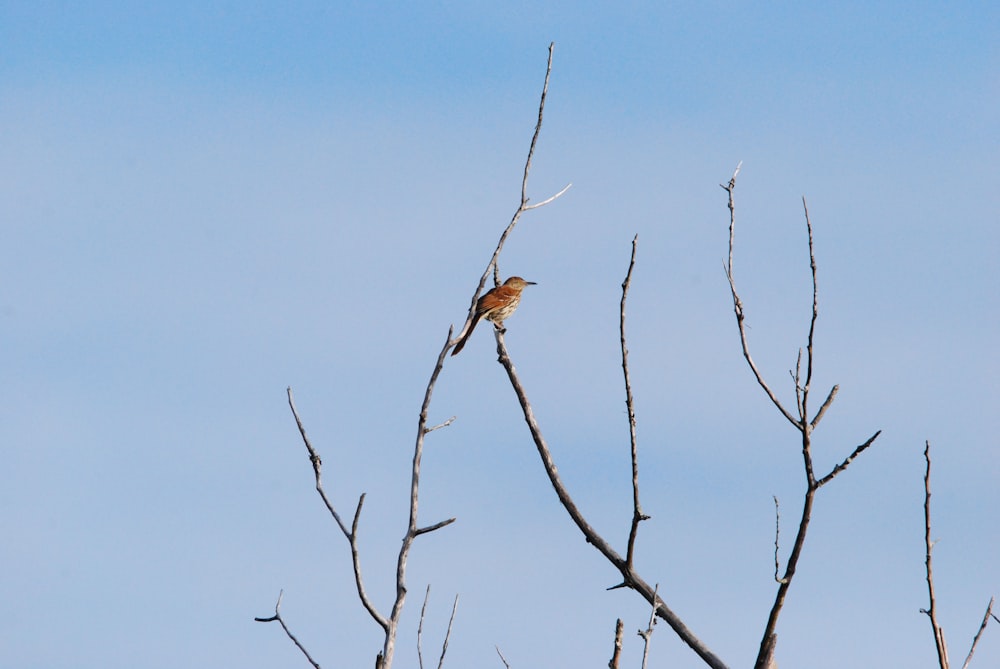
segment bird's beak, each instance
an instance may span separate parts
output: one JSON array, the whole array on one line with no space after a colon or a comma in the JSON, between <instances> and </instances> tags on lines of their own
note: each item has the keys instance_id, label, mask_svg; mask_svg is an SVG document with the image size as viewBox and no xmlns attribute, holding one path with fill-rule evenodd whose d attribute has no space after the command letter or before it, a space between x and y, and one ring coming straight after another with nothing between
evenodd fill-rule
<instances>
[{"instance_id":1,"label":"bird's beak","mask_svg":"<svg viewBox=\"0 0 1000 669\"><path fill-rule=\"evenodd\" d=\"M537 285L536 282L528 281L524 282L528 285Z\"/></svg>"}]
</instances>

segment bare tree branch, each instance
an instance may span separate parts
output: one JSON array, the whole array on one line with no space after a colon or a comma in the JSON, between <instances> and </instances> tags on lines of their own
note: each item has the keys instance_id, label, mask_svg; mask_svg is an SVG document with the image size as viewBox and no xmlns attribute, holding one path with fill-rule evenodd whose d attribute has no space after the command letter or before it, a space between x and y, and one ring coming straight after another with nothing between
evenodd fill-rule
<instances>
[{"instance_id":1,"label":"bare tree branch","mask_svg":"<svg viewBox=\"0 0 1000 669\"><path fill-rule=\"evenodd\" d=\"M776 582L780 584L785 582L785 579L779 576L780 569L779 552L780 522L779 501L777 497L773 496L775 511L775 539L774 544L775 548L774 553L774 559L775 567L774 578Z\"/></svg>"},{"instance_id":2,"label":"bare tree branch","mask_svg":"<svg viewBox=\"0 0 1000 669\"><path fill-rule=\"evenodd\" d=\"M636 421L633 397L631 386L625 330L626 302L636 257L637 235L632 239L632 250L630 262L626 276L622 284L622 296L620 306L620 336L622 360L622 364L626 394L626 403L629 425L631 452L633 501L633 514L627 546L626 555L626 562L630 567L633 563L635 543L640 522L650 518L642 512L639 496Z\"/></svg>"},{"instance_id":3,"label":"bare tree branch","mask_svg":"<svg viewBox=\"0 0 1000 669\"><path fill-rule=\"evenodd\" d=\"M549 45L546 71L539 103L537 120L527 156L523 172L520 203L511 220L501 235L494 252L482 276L472 297L466 321L460 332L448 345L453 346L465 335L472 322L478 301L487 280L492 270L495 286L499 286L501 282L498 262L499 256L508 237L519 221L523 213L550 203L568 191L572 184L566 186L554 195L538 203L528 205L527 188L530 171L535 150L541 129L552 66L554 46L554 42Z\"/></svg>"},{"instance_id":4,"label":"bare tree branch","mask_svg":"<svg viewBox=\"0 0 1000 669\"><path fill-rule=\"evenodd\" d=\"M649 650L652 636L656 622L657 599L658 583L654 588L654 603L651 610L648 624L646 630L639 630L638 634L644 641L644 647L641 665L641 669L646 669L647 665Z\"/></svg>"},{"instance_id":5,"label":"bare tree branch","mask_svg":"<svg viewBox=\"0 0 1000 669\"><path fill-rule=\"evenodd\" d=\"M290 408L310 457L313 468L316 485L316 489L328 510L334 518L349 544L352 555L352 562L356 587L358 594L363 606L385 632L389 631L389 621L381 614L377 610L367 595L363 581L357 540L358 536L357 531L360 514L365 498L365 493L360 496L351 528L349 531L326 494L322 484L321 470L322 466L322 459L312 445L306 434L303 423L296 408L291 387L286 390Z\"/></svg>"},{"instance_id":6,"label":"bare tree branch","mask_svg":"<svg viewBox=\"0 0 1000 669\"><path fill-rule=\"evenodd\" d=\"M758 383L777 409L789 422L798 427L799 423L794 416L786 410L764 379L750 353L746 332L744 308L736 288L733 267L733 263L735 232L735 208L734 193L736 182L736 178L742 167L742 160L737 166L728 184L720 186L728 193L730 215L729 238L729 257L725 269L730 286L734 309L739 329L743 354Z\"/></svg>"},{"instance_id":7,"label":"bare tree branch","mask_svg":"<svg viewBox=\"0 0 1000 669\"><path fill-rule=\"evenodd\" d=\"M458 600L458 596L456 593L446 633L444 639L441 653L438 665L438 669L442 668L444 660L447 650L451 632L457 609Z\"/></svg>"},{"instance_id":8,"label":"bare tree branch","mask_svg":"<svg viewBox=\"0 0 1000 669\"><path fill-rule=\"evenodd\" d=\"M853 452L842 462L834 467L831 472L816 482L816 488L821 487L830 481L849 466L857 456L871 446L881 433L881 430L879 430L863 443L855 448Z\"/></svg>"},{"instance_id":9,"label":"bare tree branch","mask_svg":"<svg viewBox=\"0 0 1000 669\"><path fill-rule=\"evenodd\" d=\"M328 510L337 523L345 537L350 538L350 534L333 505L328 498L323 488L321 475L322 463L321 457L312 445L307 435L302 421L297 411L290 385L286 390L289 405L301 436L309 454L310 460L313 467L317 491Z\"/></svg>"},{"instance_id":10,"label":"bare tree branch","mask_svg":"<svg viewBox=\"0 0 1000 669\"><path fill-rule=\"evenodd\" d=\"M776 499L775 576L778 587L762 638L754 669L769 669L773 664L776 645L776 626L794 576L807 534L816 492L850 465L852 461L872 444L881 432L876 433L852 452L846 459L820 480L816 479L812 455L812 432L832 403L839 389L835 385L813 418L809 419L809 397L815 364L814 349L815 330L818 317L818 286L813 231L805 198L803 204L806 225L812 289L811 314L805 350L805 379L802 379L802 349L798 353L795 369L792 375L795 387L797 417L793 416L782 404L766 382L751 355L747 338L744 306L736 288L733 267L735 228L735 203L734 194L737 176L741 168L740 162L729 182L721 187L727 192L730 215L729 232L729 257L725 269L729 283L744 357L759 385L780 413L799 431L806 488L798 529L783 575L779 577L778 542L778 511Z\"/></svg>"},{"instance_id":11,"label":"bare tree branch","mask_svg":"<svg viewBox=\"0 0 1000 669\"><path fill-rule=\"evenodd\" d=\"M826 399L809 425L814 429L822 418L835 398L839 390L839 385L834 385L831 390Z\"/></svg>"},{"instance_id":12,"label":"bare tree branch","mask_svg":"<svg viewBox=\"0 0 1000 669\"><path fill-rule=\"evenodd\" d=\"M506 669L510 669L510 666L498 646L495 646L497 652Z\"/></svg>"},{"instance_id":13,"label":"bare tree branch","mask_svg":"<svg viewBox=\"0 0 1000 669\"><path fill-rule=\"evenodd\" d=\"M619 669L620 656L623 645L623 640L624 624L621 618L617 618L613 654L611 659L608 664L609 669Z\"/></svg>"},{"instance_id":14,"label":"bare tree branch","mask_svg":"<svg viewBox=\"0 0 1000 669\"><path fill-rule=\"evenodd\" d=\"M404 606L407 592L406 583L406 570L408 558L414 539L418 536L435 530L454 522L454 518L420 529L417 524L419 493L420 471L425 437L428 433L427 424L429 408L434 388L450 347L453 331L450 327L444 344L440 351L425 392L419 416L411 471L410 504L408 527L403 539L397 561L396 578L396 596L389 619L383 654L383 668L391 667L400 617Z\"/></svg>"},{"instance_id":15,"label":"bare tree branch","mask_svg":"<svg viewBox=\"0 0 1000 669\"><path fill-rule=\"evenodd\" d=\"M444 422L434 426L425 429L425 434L450 426L456 419L456 416L452 416Z\"/></svg>"},{"instance_id":16,"label":"bare tree branch","mask_svg":"<svg viewBox=\"0 0 1000 669\"><path fill-rule=\"evenodd\" d=\"M419 669L423 669L422 648L422 632L430 590L430 584L428 584L425 591L425 595L421 609L417 632L417 648Z\"/></svg>"},{"instance_id":17,"label":"bare tree branch","mask_svg":"<svg viewBox=\"0 0 1000 669\"><path fill-rule=\"evenodd\" d=\"M350 530L349 531L323 489L321 478L321 459L309 440L295 405L291 387L287 390L290 407L310 456L316 481L316 488L350 545L356 585L359 597L364 607L384 631L385 637L383 648L377 663L381 669L389 669L392 665L399 622L405 601L407 591L405 578L408 556L416 537L436 530L455 522L455 517L426 527L417 527L420 471L425 436L434 430L449 424L452 419L432 428L427 427L428 412L433 390L450 346L453 330L449 329L426 389L419 417L411 473L409 520L397 560L396 577L396 594L390 615L386 617L378 612L365 591L361 570L358 547L358 526L366 494L360 496Z\"/></svg>"},{"instance_id":18,"label":"bare tree branch","mask_svg":"<svg viewBox=\"0 0 1000 669\"><path fill-rule=\"evenodd\" d=\"M997 617L991 612L996 598L991 598L979 628L974 638L969 652L962 669L968 669L977 646L984 631L992 616L995 621Z\"/></svg>"},{"instance_id":19,"label":"bare tree branch","mask_svg":"<svg viewBox=\"0 0 1000 669\"><path fill-rule=\"evenodd\" d=\"M275 606L275 615L265 618L261 617L257 617L253 620L263 623L277 621L281 626L288 637L303 654L311 665L316 669L320 669L320 665L316 663L305 648L290 630L282 618L280 611L280 607L283 596L283 590L281 590Z\"/></svg>"},{"instance_id":20,"label":"bare tree branch","mask_svg":"<svg viewBox=\"0 0 1000 669\"><path fill-rule=\"evenodd\" d=\"M814 363L813 347L815 328L818 315L818 306L817 267L815 258L814 247L813 231L805 198L803 196L802 200L808 236L808 245L812 286L812 307L810 323L807 341L807 367L805 384L802 389L801 410L800 418L804 423L807 419L806 411L813 373Z\"/></svg>"},{"instance_id":21,"label":"bare tree branch","mask_svg":"<svg viewBox=\"0 0 1000 669\"><path fill-rule=\"evenodd\" d=\"M452 518L439 522L427 527L419 528L415 530L415 536L417 536L431 532L449 525L457 520L454 516Z\"/></svg>"},{"instance_id":22,"label":"bare tree branch","mask_svg":"<svg viewBox=\"0 0 1000 669\"><path fill-rule=\"evenodd\" d=\"M654 590L610 545L588 522L573 500L560 477L551 452L536 420L530 403L505 346L502 332L498 330L496 334L499 361L506 371L522 409L524 417L549 480L560 502L589 543L595 547L623 576L623 586L634 590L653 606L656 601ZM660 599L657 605L657 615L666 622L675 632L706 664L714 669L726 669L726 665L685 625L679 616Z\"/></svg>"},{"instance_id":23,"label":"bare tree branch","mask_svg":"<svg viewBox=\"0 0 1000 669\"><path fill-rule=\"evenodd\" d=\"M428 584L421 610L417 633L417 643L418 661L420 669L423 669L422 650L422 632L430 590L430 585ZM444 640L438 666L438 669L441 669L447 649L450 636L457 608L458 600L458 595L456 595Z\"/></svg>"},{"instance_id":24,"label":"bare tree branch","mask_svg":"<svg viewBox=\"0 0 1000 669\"><path fill-rule=\"evenodd\" d=\"M949 662L947 648L944 633L937 619L936 599L933 579L932 558L932 550L935 542L931 538L931 518L930 503L931 497L930 478L931 468L930 445L926 440L924 453L926 464L924 481L925 485L924 516L925 524L925 562L929 599L929 608L921 611L928 615L934 636L940 669L949 669Z\"/></svg>"}]
</instances>

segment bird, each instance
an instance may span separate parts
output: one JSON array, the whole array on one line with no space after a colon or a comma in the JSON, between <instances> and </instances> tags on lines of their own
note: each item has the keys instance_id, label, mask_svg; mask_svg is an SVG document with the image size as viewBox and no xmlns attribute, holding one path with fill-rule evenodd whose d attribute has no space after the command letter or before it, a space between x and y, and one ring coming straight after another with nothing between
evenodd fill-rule
<instances>
[{"instance_id":1,"label":"bird","mask_svg":"<svg viewBox=\"0 0 1000 669\"><path fill-rule=\"evenodd\" d=\"M480 319L485 318L494 323L498 329L503 327L503 321L514 313L520 302L522 290L527 286L537 284L517 276L511 276L501 285L485 293L477 302L475 312L466 330L460 337L451 355L455 355L460 352Z\"/></svg>"}]
</instances>

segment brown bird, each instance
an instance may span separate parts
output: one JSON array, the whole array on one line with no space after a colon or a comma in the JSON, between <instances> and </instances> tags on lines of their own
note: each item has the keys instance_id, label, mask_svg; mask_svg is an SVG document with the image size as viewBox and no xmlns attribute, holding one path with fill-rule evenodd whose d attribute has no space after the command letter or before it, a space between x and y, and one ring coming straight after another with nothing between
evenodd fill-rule
<instances>
[{"instance_id":1,"label":"brown bird","mask_svg":"<svg viewBox=\"0 0 1000 669\"><path fill-rule=\"evenodd\" d=\"M493 323L499 328L503 328L503 321L514 313L519 304L522 291L527 286L536 284L513 275L507 279L503 285L494 288L483 295L477 302L475 313L468 327L457 343L451 355L455 355L460 352L480 319L485 318Z\"/></svg>"}]
</instances>

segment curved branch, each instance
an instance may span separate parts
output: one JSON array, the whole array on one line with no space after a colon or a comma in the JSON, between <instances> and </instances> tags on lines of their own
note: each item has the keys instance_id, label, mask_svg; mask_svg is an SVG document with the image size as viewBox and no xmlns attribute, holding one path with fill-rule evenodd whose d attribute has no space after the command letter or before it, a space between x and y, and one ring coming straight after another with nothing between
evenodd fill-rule
<instances>
[{"instance_id":1,"label":"curved branch","mask_svg":"<svg viewBox=\"0 0 1000 669\"><path fill-rule=\"evenodd\" d=\"M504 367L520 404L524 417L549 480L559 500L588 543L592 544L622 575L624 586L636 591L649 603L656 606L657 616L664 620L674 631L706 664L714 669L727 669L725 664L711 651L655 593L655 589L645 582L629 563L613 549L610 545L589 523L576 505L562 481L546 441L535 418L533 410L506 349L502 331L496 330L497 350L500 364Z\"/></svg>"},{"instance_id":2,"label":"curved branch","mask_svg":"<svg viewBox=\"0 0 1000 669\"><path fill-rule=\"evenodd\" d=\"M800 421L793 416L780 402L763 377L751 355L746 332L744 307L736 289L733 268L735 229L735 210L734 191L736 183L736 178L742 167L742 160L737 166L728 184L720 186L728 192L728 204L730 212L729 239L729 251L728 262L724 267L731 290L734 310L738 325L743 354L758 383L774 405L785 418L793 425L801 429Z\"/></svg>"}]
</instances>

